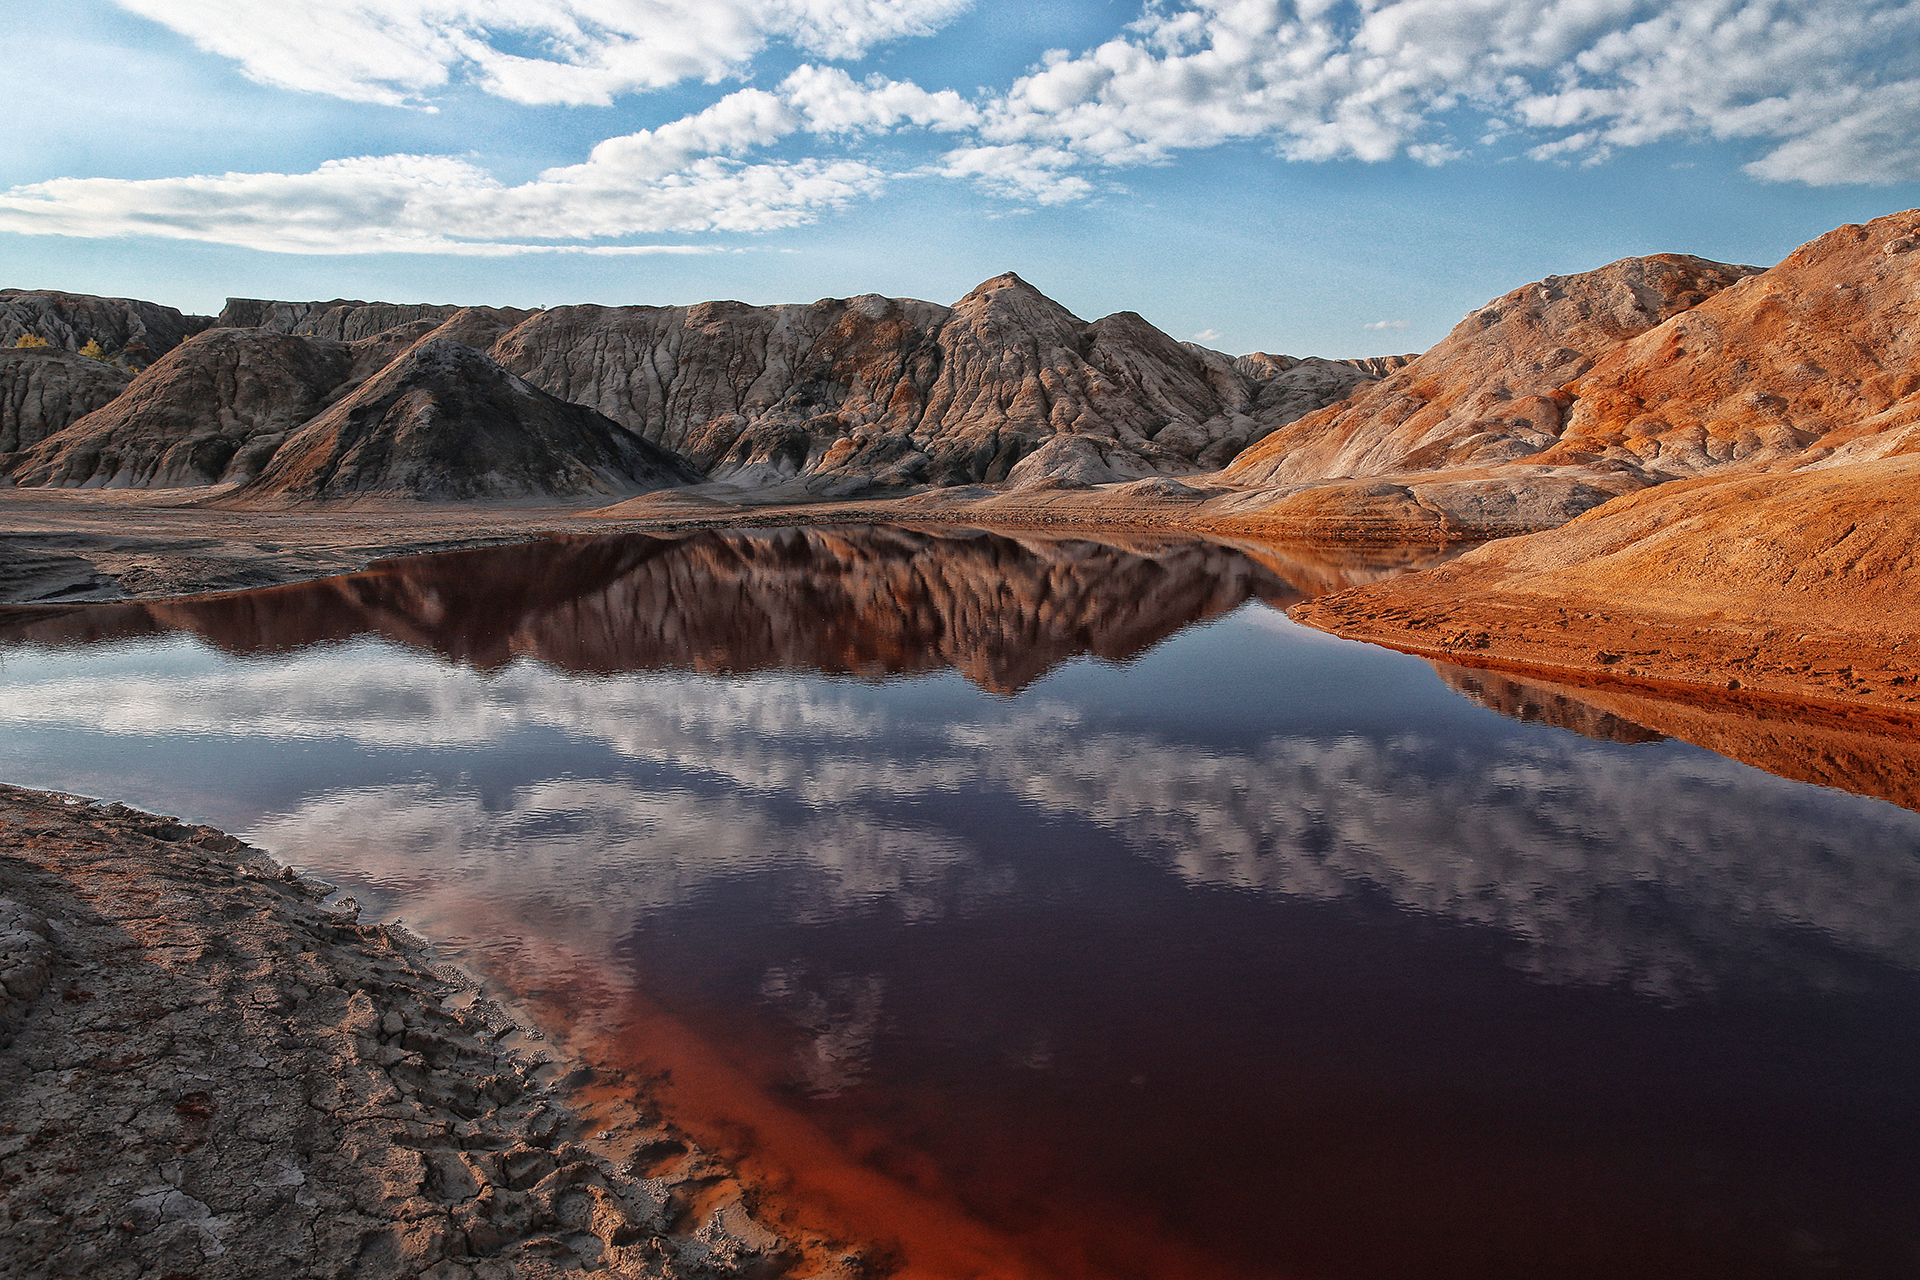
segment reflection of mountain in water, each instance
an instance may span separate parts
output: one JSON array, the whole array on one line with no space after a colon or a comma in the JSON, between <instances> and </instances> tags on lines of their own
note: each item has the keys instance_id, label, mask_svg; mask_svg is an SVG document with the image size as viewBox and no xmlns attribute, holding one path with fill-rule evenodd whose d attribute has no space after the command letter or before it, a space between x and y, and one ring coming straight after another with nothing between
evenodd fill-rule
<instances>
[{"instance_id":1,"label":"reflection of mountain in water","mask_svg":"<svg viewBox=\"0 0 1920 1280\"><path fill-rule=\"evenodd\" d=\"M998 693L1019 690L1064 660L1086 653L1117 662L1132 659L1186 625L1224 614L1254 597L1279 606L1415 564L1293 557L1267 550L1257 560L1220 543L1170 537L1114 542L878 526L831 527L577 538L384 562L362 573L266 590L190 600L99 605L60 613L16 611L0 642L83 643L177 630L195 632L226 651L257 655L374 633L472 665L493 669L523 653L564 670L595 673L672 669L731 674L781 669L876 677L954 669Z\"/></svg>"},{"instance_id":2,"label":"reflection of mountain in water","mask_svg":"<svg viewBox=\"0 0 1920 1280\"><path fill-rule=\"evenodd\" d=\"M1618 688L1554 684L1434 661L1433 666L1447 684L1471 700L1514 719L1553 724L1596 739L1636 743L1678 738L1783 777L1882 799L1920 811L1920 743L1911 732L1874 724L1872 713L1842 713L1729 698L1718 703L1665 699Z\"/></svg>"}]
</instances>

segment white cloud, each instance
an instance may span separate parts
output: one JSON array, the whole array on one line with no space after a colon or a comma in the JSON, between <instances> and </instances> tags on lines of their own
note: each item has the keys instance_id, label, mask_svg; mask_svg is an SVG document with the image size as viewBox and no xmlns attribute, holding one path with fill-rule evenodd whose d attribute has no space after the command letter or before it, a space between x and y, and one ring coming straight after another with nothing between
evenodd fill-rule
<instances>
[{"instance_id":1,"label":"white cloud","mask_svg":"<svg viewBox=\"0 0 1920 1280\"><path fill-rule=\"evenodd\" d=\"M771 40L785 40L806 52L832 59L856 58L889 39L929 35L968 6L969 0L309 0L293 6L274 0L118 0L121 6L185 35L205 50L237 61L247 76L266 83L353 100L397 105L420 100L459 78L508 100L532 104L606 105L617 96L690 80L716 81L745 67Z\"/></svg>"},{"instance_id":2,"label":"white cloud","mask_svg":"<svg viewBox=\"0 0 1920 1280\"><path fill-rule=\"evenodd\" d=\"M1093 184L1080 175L1064 172L1079 163L1078 157L1063 148L1019 145L966 146L949 151L932 171L941 176L972 181L992 194L1049 205L1068 203L1092 194Z\"/></svg>"},{"instance_id":3,"label":"white cloud","mask_svg":"<svg viewBox=\"0 0 1920 1280\"><path fill-rule=\"evenodd\" d=\"M1364 330L1373 331L1404 330L1410 327L1410 322L1403 320L1381 320L1365 323L1361 326Z\"/></svg>"},{"instance_id":4,"label":"white cloud","mask_svg":"<svg viewBox=\"0 0 1920 1280\"><path fill-rule=\"evenodd\" d=\"M1190 335L1189 341L1201 344L1210 344L1220 341L1224 335L1215 329L1207 328Z\"/></svg>"},{"instance_id":5,"label":"white cloud","mask_svg":"<svg viewBox=\"0 0 1920 1280\"><path fill-rule=\"evenodd\" d=\"M598 144L584 163L547 170L532 181L508 187L468 160L443 156L372 156L330 161L305 174L251 173L144 180L58 179L16 188L0 197L0 231L97 237L141 235L215 242L278 252L324 254L419 252L491 256L554 252L633 253L690 252L691 247L553 244L666 232L758 231L791 226L882 189L886 175L862 161L818 159L748 163L733 157L797 131L805 117L780 96L752 88L735 92L697 115Z\"/></svg>"},{"instance_id":6,"label":"white cloud","mask_svg":"<svg viewBox=\"0 0 1920 1280\"><path fill-rule=\"evenodd\" d=\"M1091 198L1104 170L1167 162L1180 151L1253 140L1294 161L1406 158L1441 165L1479 148L1513 147L1538 162L1599 164L1620 149L1673 139L1750 139L1765 149L1746 169L1761 180L1830 184L1920 179L1920 0L1394 0L1195 0L1156 6L1110 41L1077 54L1057 50L1002 92L976 96L808 64L772 88L738 88L697 114L601 142L586 159L508 186L463 157L396 155L340 158L307 173L234 173L148 180L53 179L0 194L0 231L97 237L147 235L299 253L419 252L452 254L688 252L689 246L604 244L660 233L751 232L794 226L881 191L894 176L856 151L862 137L911 127L954 136L942 155L916 172L963 182L1029 208ZM459 80L524 103L599 103L641 89L744 72L769 41L784 40L823 57L855 58L883 40L932 33L968 0L383 0L322 0L290 9L261 0L119 0L278 85L379 103L424 102ZM803 134L821 140L812 157L754 160L748 153Z\"/></svg>"},{"instance_id":7,"label":"white cloud","mask_svg":"<svg viewBox=\"0 0 1920 1280\"><path fill-rule=\"evenodd\" d=\"M1437 165L1464 153L1446 123L1461 112L1479 115L1471 131L1494 139L1515 126L1537 139L1535 158L1604 159L1610 149L1676 138L1760 139L1774 147L1749 170L1762 178L1812 182L1891 181L1920 174L1920 5L1872 0L1834 0L1818 5L1765 0L1390 0L1350 8L1317 0L1197 0L1180 8L1155 8L1119 37L1075 57L1058 51L989 106L989 141L1062 148L1089 162L1113 165L1161 162L1178 150L1258 138L1292 160L1412 158Z\"/></svg>"}]
</instances>

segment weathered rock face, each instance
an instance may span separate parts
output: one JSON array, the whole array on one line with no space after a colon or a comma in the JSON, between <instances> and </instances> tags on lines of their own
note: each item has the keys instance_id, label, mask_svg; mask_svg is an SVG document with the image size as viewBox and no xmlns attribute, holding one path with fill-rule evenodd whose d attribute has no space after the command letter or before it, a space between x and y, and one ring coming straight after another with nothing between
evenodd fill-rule
<instances>
[{"instance_id":1,"label":"weathered rock face","mask_svg":"<svg viewBox=\"0 0 1920 1280\"><path fill-rule=\"evenodd\" d=\"M1020 461L1056 435L1085 437L1117 476L1186 473L1215 467L1273 426L1347 392L1366 375L1354 366L1322 361L1242 369L1226 356L1175 341L1129 312L1086 324L1011 274L984 283L953 307L870 296L777 308L715 302L689 308L562 307L536 314L500 339L492 352L503 365L556 396L588 405L737 484L777 484L798 479L795 496L836 497L910 486L1003 481Z\"/></svg>"},{"instance_id":2,"label":"weathered rock face","mask_svg":"<svg viewBox=\"0 0 1920 1280\"><path fill-rule=\"evenodd\" d=\"M434 335L416 342L372 378L289 437L262 471L236 493L242 499L282 498L317 499L374 495L426 499L505 498L629 492L695 482L704 478L682 458L653 445L592 410L554 398L508 373L479 351Z\"/></svg>"},{"instance_id":3,"label":"weathered rock face","mask_svg":"<svg viewBox=\"0 0 1920 1280\"><path fill-rule=\"evenodd\" d=\"M1864 459L1920 449L1920 259L1920 210L1839 228L1803 246L1770 270L1752 277L1608 353L1568 389L1578 394L1558 444L1542 461L1577 463L1599 458L1622 461L1668 475L1693 475L1733 464L1796 465Z\"/></svg>"},{"instance_id":4,"label":"weathered rock face","mask_svg":"<svg viewBox=\"0 0 1920 1280\"><path fill-rule=\"evenodd\" d=\"M357 341L402 325L425 320L438 324L466 309L456 305L430 304L401 304L338 299L325 302L293 302L231 298L213 323L221 327L261 329L273 332L328 338L337 341Z\"/></svg>"},{"instance_id":5,"label":"weathered rock face","mask_svg":"<svg viewBox=\"0 0 1920 1280\"><path fill-rule=\"evenodd\" d=\"M176 309L148 302L51 291L0 289L0 347L11 347L24 334L31 333L57 346L77 350L92 339L110 354L125 351L131 344L139 344L131 354L139 361L160 357L189 337L214 325L211 317L185 315Z\"/></svg>"},{"instance_id":6,"label":"weathered rock face","mask_svg":"<svg viewBox=\"0 0 1920 1280\"><path fill-rule=\"evenodd\" d=\"M133 378L126 370L52 346L22 349L0 348L0 455L29 448L49 435L114 400Z\"/></svg>"},{"instance_id":7,"label":"weathered rock face","mask_svg":"<svg viewBox=\"0 0 1920 1280\"><path fill-rule=\"evenodd\" d=\"M145 371L117 399L40 441L14 467L16 485L63 487L169 487L203 485L252 473L289 430L317 413L369 363L377 367L393 354L386 343L374 343L358 349L345 343L244 330L215 329L182 344Z\"/></svg>"},{"instance_id":8,"label":"weathered rock face","mask_svg":"<svg viewBox=\"0 0 1920 1280\"><path fill-rule=\"evenodd\" d=\"M1244 452L1223 472L1223 479L1242 484L1297 484L1338 477L1363 477L1492 465L1540 453L1557 442L1572 393L1563 389L1615 348L1758 271L1680 254L1626 259L1576 276L1554 277L1516 289L1465 318L1442 343L1342 404L1308 414Z\"/></svg>"}]
</instances>

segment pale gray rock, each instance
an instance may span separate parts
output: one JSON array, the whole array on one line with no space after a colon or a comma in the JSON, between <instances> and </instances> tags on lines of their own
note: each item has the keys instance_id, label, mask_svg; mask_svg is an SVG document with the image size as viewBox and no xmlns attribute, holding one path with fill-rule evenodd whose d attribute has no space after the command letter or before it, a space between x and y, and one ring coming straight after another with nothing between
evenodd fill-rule
<instances>
[{"instance_id":1,"label":"pale gray rock","mask_svg":"<svg viewBox=\"0 0 1920 1280\"><path fill-rule=\"evenodd\" d=\"M50 346L20 349L0 347L0 455L25 449L116 398L131 383L132 375L121 368L60 348Z\"/></svg>"}]
</instances>

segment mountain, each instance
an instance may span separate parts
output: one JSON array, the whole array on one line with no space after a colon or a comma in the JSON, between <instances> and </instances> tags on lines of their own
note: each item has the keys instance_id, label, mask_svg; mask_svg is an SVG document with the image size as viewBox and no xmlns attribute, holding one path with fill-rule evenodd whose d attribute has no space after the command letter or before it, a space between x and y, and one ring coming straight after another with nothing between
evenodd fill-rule
<instances>
[{"instance_id":1,"label":"mountain","mask_svg":"<svg viewBox=\"0 0 1920 1280\"><path fill-rule=\"evenodd\" d=\"M345 498L371 496L458 500L624 493L699 482L703 477L683 459L648 442L588 408L556 399L520 380L474 349L430 333L285 440L258 474L233 493L234 500Z\"/></svg>"},{"instance_id":2,"label":"mountain","mask_svg":"<svg viewBox=\"0 0 1920 1280\"><path fill-rule=\"evenodd\" d=\"M169 486L242 481L260 470L279 441L373 373L368 352L397 353L437 325L439 337L482 350L534 388L591 409L755 498L812 501L975 483L1091 483L1197 473L1216 467L1268 432L1345 395L1391 367L1394 359L1345 362L1258 353L1237 359L1169 337L1131 312L1086 323L1009 273L983 283L953 307L870 295L771 308L719 301L690 307L563 307L541 311L350 301L303 303L231 298L201 345L130 390L131 399L69 432L13 472L15 484Z\"/></svg>"},{"instance_id":3,"label":"mountain","mask_svg":"<svg viewBox=\"0 0 1920 1280\"><path fill-rule=\"evenodd\" d=\"M1121 478L1204 472L1291 417L1344 395L1368 376L1354 365L1317 361L1243 370L1219 353L1177 342L1130 312L1085 323L1010 272L981 284L953 307L871 295L774 308L714 302L692 307L562 307L537 313L499 339L492 351L504 366L559 397L585 404L743 487L789 484L794 498L846 497L928 485L1003 482L1017 464L1056 436L1085 436Z\"/></svg>"},{"instance_id":4,"label":"mountain","mask_svg":"<svg viewBox=\"0 0 1920 1280\"><path fill-rule=\"evenodd\" d=\"M14 462L12 479L21 486L167 488L205 485L251 476L289 433L388 362L419 333L401 329L353 344L252 330L214 329L189 338L142 372L117 398L42 438Z\"/></svg>"},{"instance_id":5,"label":"mountain","mask_svg":"<svg viewBox=\"0 0 1920 1280\"><path fill-rule=\"evenodd\" d=\"M1906 212L1822 235L1786 259L1612 350L1573 384L1565 426L1541 459L1560 466L1626 465L1665 483L1616 499L1559 528L1488 545L1430 573L1330 596L1297 610L1302 620L1340 633L1433 655L1664 683L1737 695L1835 699L1920 717L1920 639L1914 638L1914 601L1920 593L1920 514L1910 497L1920 482L1920 342L1912 331L1920 285L1920 212Z\"/></svg>"},{"instance_id":6,"label":"mountain","mask_svg":"<svg viewBox=\"0 0 1920 1280\"><path fill-rule=\"evenodd\" d=\"M0 456L29 448L42 439L114 400L128 387L133 375L118 367L56 346L0 349Z\"/></svg>"},{"instance_id":7,"label":"mountain","mask_svg":"<svg viewBox=\"0 0 1920 1280\"><path fill-rule=\"evenodd\" d=\"M1441 343L1344 403L1306 416L1236 458L1221 479L1239 483L1272 485L1492 465L1537 454L1557 441L1572 394L1569 385L1616 348L1761 270L1676 254L1624 259L1595 270L1531 283L1491 301L1462 320Z\"/></svg>"},{"instance_id":8,"label":"mountain","mask_svg":"<svg viewBox=\"0 0 1920 1280\"><path fill-rule=\"evenodd\" d=\"M0 289L0 347L12 347L22 336L30 334L56 346L78 351L90 341L98 342L109 355L124 354L133 362L142 364L167 352L189 337L216 324L211 317L186 315L176 309L138 300L34 290Z\"/></svg>"},{"instance_id":9,"label":"mountain","mask_svg":"<svg viewBox=\"0 0 1920 1280\"><path fill-rule=\"evenodd\" d=\"M213 323L215 327L258 329L287 334L327 338L345 342L367 338L399 326L425 320L437 324L465 309L459 306L439 304L399 304L338 299L327 302L288 302L230 297Z\"/></svg>"}]
</instances>

